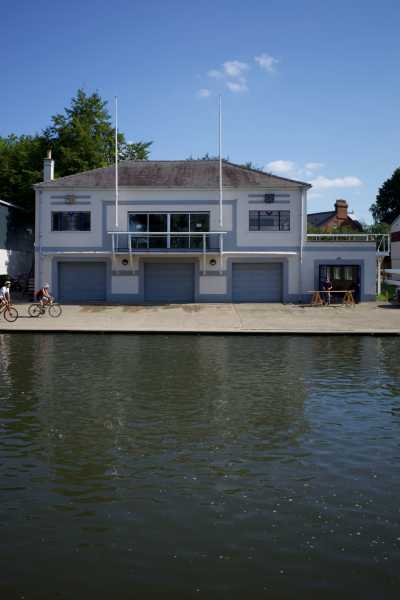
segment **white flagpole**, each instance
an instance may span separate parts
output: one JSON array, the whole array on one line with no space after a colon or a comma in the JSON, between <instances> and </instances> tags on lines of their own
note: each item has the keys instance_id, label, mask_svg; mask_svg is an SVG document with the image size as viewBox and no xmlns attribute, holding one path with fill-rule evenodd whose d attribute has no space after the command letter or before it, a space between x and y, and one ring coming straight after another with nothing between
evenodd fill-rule
<instances>
[{"instance_id":1,"label":"white flagpole","mask_svg":"<svg viewBox=\"0 0 400 600\"><path fill-rule=\"evenodd\" d=\"M118 100L116 95L115 98L115 226L117 230L119 226L118 215L118 203L119 199L118 180Z\"/></svg>"},{"instance_id":2,"label":"white flagpole","mask_svg":"<svg viewBox=\"0 0 400 600\"><path fill-rule=\"evenodd\" d=\"M223 192L222 171L222 98L219 94L219 225L221 229L223 226Z\"/></svg>"}]
</instances>

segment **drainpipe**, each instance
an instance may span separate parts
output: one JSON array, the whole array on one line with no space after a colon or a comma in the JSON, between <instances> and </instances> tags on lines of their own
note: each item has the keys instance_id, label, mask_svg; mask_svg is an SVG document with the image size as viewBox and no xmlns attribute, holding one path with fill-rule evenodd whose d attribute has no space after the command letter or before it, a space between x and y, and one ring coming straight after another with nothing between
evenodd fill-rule
<instances>
[{"instance_id":1,"label":"drainpipe","mask_svg":"<svg viewBox=\"0 0 400 600\"><path fill-rule=\"evenodd\" d=\"M303 283L302 270L303 258L304 236L304 212L306 204L305 201L305 196L306 192L303 188L301 191L301 209L300 232L300 250L299 273L299 285L301 296L301 300L303 297Z\"/></svg>"},{"instance_id":2,"label":"drainpipe","mask_svg":"<svg viewBox=\"0 0 400 600\"><path fill-rule=\"evenodd\" d=\"M35 217L36 224L35 222L35 289L39 289L40 284L42 279L41 274L42 265L41 264L41 246L42 248L41 239L41 225L40 221L41 217L41 201L42 191L37 189L36 194Z\"/></svg>"},{"instance_id":3,"label":"drainpipe","mask_svg":"<svg viewBox=\"0 0 400 600\"><path fill-rule=\"evenodd\" d=\"M380 295L381 293L381 279L382 269L381 271L382 263L382 258L383 257L379 256L377 258L377 294Z\"/></svg>"}]
</instances>

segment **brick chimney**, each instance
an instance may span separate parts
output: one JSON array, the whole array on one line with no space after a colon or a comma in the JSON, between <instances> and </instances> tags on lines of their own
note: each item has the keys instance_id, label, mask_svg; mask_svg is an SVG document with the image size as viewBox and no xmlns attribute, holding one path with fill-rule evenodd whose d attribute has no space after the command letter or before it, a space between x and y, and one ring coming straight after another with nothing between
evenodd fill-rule
<instances>
[{"instance_id":1,"label":"brick chimney","mask_svg":"<svg viewBox=\"0 0 400 600\"><path fill-rule=\"evenodd\" d=\"M46 182L54 180L54 160L52 159L52 155L51 150L48 150L47 155L48 156L44 159L43 172L43 181Z\"/></svg>"},{"instance_id":2,"label":"brick chimney","mask_svg":"<svg viewBox=\"0 0 400 600\"><path fill-rule=\"evenodd\" d=\"M348 216L348 204L346 200L342 199L337 199L335 203L336 217L339 220L346 220Z\"/></svg>"}]
</instances>

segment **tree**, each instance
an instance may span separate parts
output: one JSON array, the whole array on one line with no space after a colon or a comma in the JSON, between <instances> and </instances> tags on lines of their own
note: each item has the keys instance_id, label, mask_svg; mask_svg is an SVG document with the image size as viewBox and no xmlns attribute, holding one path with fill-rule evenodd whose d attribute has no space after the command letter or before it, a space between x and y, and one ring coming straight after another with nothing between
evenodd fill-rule
<instances>
[{"instance_id":1,"label":"tree","mask_svg":"<svg viewBox=\"0 0 400 600\"><path fill-rule=\"evenodd\" d=\"M397 168L394 172L392 176L383 183L378 192L375 203L370 208L375 221L379 223L392 223L396 217L400 214L400 168Z\"/></svg>"},{"instance_id":2,"label":"tree","mask_svg":"<svg viewBox=\"0 0 400 600\"><path fill-rule=\"evenodd\" d=\"M65 109L65 114L59 114L52 117L52 125L45 130L44 134L48 147L52 148L57 176L63 176L110 165L114 163L115 151L115 130L112 125L111 116L107 109L107 102L102 99L97 92L88 95L80 88L75 98L72 99L70 107ZM148 159L152 142L127 143L123 134L118 133L119 156L120 160L144 160Z\"/></svg>"},{"instance_id":3,"label":"tree","mask_svg":"<svg viewBox=\"0 0 400 600\"><path fill-rule=\"evenodd\" d=\"M26 208L29 212L33 212L34 202L34 198L33 185L42 179L43 163L43 158L45 155L46 147L44 139L40 136L31 136L23 135L19 137L13 134L5 138L0 136L0 199L7 201Z\"/></svg>"},{"instance_id":4,"label":"tree","mask_svg":"<svg viewBox=\"0 0 400 600\"><path fill-rule=\"evenodd\" d=\"M145 142L141 141L136 143L130 142L125 143L125 142L119 144L119 160L148 160L150 152L150 147L153 142Z\"/></svg>"},{"instance_id":5,"label":"tree","mask_svg":"<svg viewBox=\"0 0 400 600\"><path fill-rule=\"evenodd\" d=\"M115 130L112 125L111 117L107 109L107 104L96 92L88 96L81 88L72 100L70 107L65 109L65 114L58 114L52 117L52 123L42 134L17 136L13 134L5 138L0 137L0 199L11 202L26 208L31 213L34 209L34 192L32 186L42 180L43 162L47 150L51 148L55 162L56 176L60 177L113 164L115 159ZM119 132L119 160L148 160L152 142L127 143L123 134Z\"/></svg>"}]
</instances>

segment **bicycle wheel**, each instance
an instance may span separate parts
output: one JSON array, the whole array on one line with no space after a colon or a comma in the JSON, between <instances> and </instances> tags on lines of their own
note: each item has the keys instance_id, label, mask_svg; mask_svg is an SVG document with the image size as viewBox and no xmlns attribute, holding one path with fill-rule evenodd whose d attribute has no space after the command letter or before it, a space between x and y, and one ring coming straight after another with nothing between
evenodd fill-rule
<instances>
[{"instance_id":1,"label":"bicycle wheel","mask_svg":"<svg viewBox=\"0 0 400 600\"><path fill-rule=\"evenodd\" d=\"M60 317L62 313L62 308L60 304L55 303L50 305L48 311L50 316L54 318Z\"/></svg>"},{"instance_id":2,"label":"bicycle wheel","mask_svg":"<svg viewBox=\"0 0 400 600\"><path fill-rule=\"evenodd\" d=\"M39 317L42 313L42 309L40 305L38 304L31 304L28 309L28 312L31 317Z\"/></svg>"},{"instance_id":3,"label":"bicycle wheel","mask_svg":"<svg viewBox=\"0 0 400 600\"><path fill-rule=\"evenodd\" d=\"M9 307L7 307L4 311L4 318L9 322L13 322L17 320L18 318L18 310L11 306Z\"/></svg>"}]
</instances>

